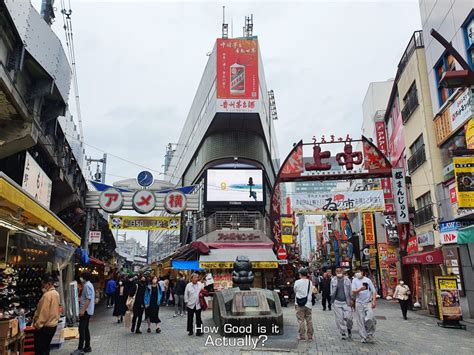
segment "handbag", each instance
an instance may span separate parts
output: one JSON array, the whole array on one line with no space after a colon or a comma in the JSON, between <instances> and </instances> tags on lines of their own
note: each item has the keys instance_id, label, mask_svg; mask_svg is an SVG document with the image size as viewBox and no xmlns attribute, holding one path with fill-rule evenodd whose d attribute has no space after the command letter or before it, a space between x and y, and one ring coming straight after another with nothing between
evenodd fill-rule
<instances>
[{"instance_id":1,"label":"handbag","mask_svg":"<svg viewBox=\"0 0 474 355\"><path fill-rule=\"evenodd\" d=\"M126 307L130 310L133 308L135 300L136 295L138 291L138 286L137 284L136 290L134 296L128 296L126 303Z\"/></svg>"},{"instance_id":2,"label":"handbag","mask_svg":"<svg viewBox=\"0 0 474 355\"><path fill-rule=\"evenodd\" d=\"M308 289L306 297L300 298L297 297L296 299L297 303L298 306L303 307L306 305L309 293L310 293L310 287L311 283L308 279Z\"/></svg>"},{"instance_id":3,"label":"handbag","mask_svg":"<svg viewBox=\"0 0 474 355\"><path fill-rule=\"evenodd\" d=\"M125 327L129 328L131 326L132 320L132 316L131 311L126 311L125 315L124 319L125 317L124 323Z\"/></svg>"}]
</instances>

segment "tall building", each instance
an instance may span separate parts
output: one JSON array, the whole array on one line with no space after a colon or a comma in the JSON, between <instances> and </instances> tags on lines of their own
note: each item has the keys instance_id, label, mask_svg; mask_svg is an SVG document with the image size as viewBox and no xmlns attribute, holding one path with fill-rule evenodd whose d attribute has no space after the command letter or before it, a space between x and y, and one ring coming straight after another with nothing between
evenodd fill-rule
<instances>
[{"instance_id":1,"label":"tall building","mask_svg":"<svg viewBox=\"0 0 474 355\"><path fill-rule=\"evenodd\" d=\"M433 1L419 0L426 56L426 68L433 111L434 135L431 139L435 141L433 145L439 150L439 162L434 162L441 180L433 194L437 196L439 208L439 214L433 226L438 230L440 239L436 242L442 244L443 268L448 274L458 275L458 286L460 290L463 315L474 317L474 285L469 281L474 279L472 260L473 249L472 244L457 245L457 235L459 229L474 222L474 205L473 200L460 201L459 187L454 177L454 159L462 155L463 162L474 163L474 156L462 152L474 148L466 143L474 138L467 129L470 121L472 125L474 109L474 96L473 87L447 87L442 83L447 72L464 69L454 55L440 44L430 33L433 28L450 43L466 63L470 70L474 70L474 13L472 0ZM461 193L468 196L473 192L466 191Z\"/></svg>"},{"instance_id":2,"label":"tall building","mask_svg":"<svg viewBox=\"0 0 474 355\"><path fill-rule=\"evenodd\" d=\"M196 185L194 192L199 195L200 207L198 214L188 214L181 230L181 243L186 244L196 240L218 248L211 251L211 259L215 262L234 262L237 254L243 253L235 248L259 249L258 253L245 251L254 262L276 261L270 237L269 220L271 193L279 166L278 151L273 121L277 117L273 93L267 89L263 64L257 37L252 35L252 25L247 21L245 37L229 39L226 35L218 39L210 55L190 110L175 149L167 166L167 176L173 184L179 186ZM256 285L264 285L264 270L256 270ZM157 234L151 236L151 245L160 238Z\"/></svg>"}]
</instances>

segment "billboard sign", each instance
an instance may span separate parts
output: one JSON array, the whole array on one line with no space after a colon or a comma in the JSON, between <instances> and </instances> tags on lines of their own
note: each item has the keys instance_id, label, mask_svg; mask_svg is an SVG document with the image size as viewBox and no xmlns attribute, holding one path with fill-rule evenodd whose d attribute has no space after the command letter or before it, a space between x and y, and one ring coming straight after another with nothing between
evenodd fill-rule
<instances>
[{"instance_id":1,"label":"billboard sign","mask_svg":"<svg viewBox=\"0 0 474 355\"><path fill-rule=\"evenodd\" d=\"M472 116L472 112L470 102L471 93L469 87L459 96L449 108L449 114L451 125L451 130L454 132L461 126Z\"/></svg>"},{"instance_id":2,"label":"billboard sign","mask_svg":"<svg viewBox=\"0 0 474 355\"><path fill-rule=\"evenodd\" d=\"M375 234L374 223L373 214L371 213L363 213L363 217L362 215L363 221L364 230L365 244L368 245L375 245Z\"/></svg>"},{"instance_id":3,"label":"billboard sign","mask_svg":"<svg viewBox=\"0 0 474 355\"><path fill-rule=\"evenodd\" d=\"M385 122L381 121L382 122L375 122L376 134L376 140L377 146L382 153L386 156L388 156L388 146ZM381 184L384 191L384 195L385 199L389 199L393 198L391 186L391 181L389 178L381 179Z\"/></svg>"},{"instance_id":4,"label":"billboard sign","mask_svg":"<svg viewBox=\"0 0 474 355\"><path fill-rule=\"evenodd\" d=\"M293 208L297 213L318 214L335 214L343 212L346 213L369 212L384 211L385 207L384 200L384 194L382 190L371 190L367 191L334 192L322 193L314 193L308 194L296 193L292 195L293 201Z\"/></svg>"},{"instance_id":5,"label":"billboard sign","mask_svg":"<svg viewBox=\"0 0 474 355\"><path fill-rule=\"evenodd\" d=\"M99 244L101 241L101 232L99 231L89 231L89 243L92 244Z\"/></svg>"},{"instance_id":6,"label":"billboard sign","mask_svg":"<svg viewBox=\"0 0 474 355\"><path fill-rule=\"evenodd\" d=\"M152 217L132 216L124 216L111 215L109 218L109 228L112 229L144 230L163 230L161 231L180 230L180 222L181 220L179 216L175 217L161 216Z\"/></svg>"},{"instance_id":7,"label":"billboard sign","mask_svg":"<svg viewBox=\"0 0 474 355\"><path fill-rule=\"evenodd\" d=\"M460 303L460 297L458 288L457 283L457 276L436 276L435 278L437 301L438 301L439 315L441 320L462 320L462 311Z\"/></svg>"},{"instance_id":8,"label":"billboard sign","mask_svg":"<svg viewBox=\"0 0 474 355\"><path fill-rule=\"evenodd\" d=\"M474 221L449 221L445 222L441 222L439 225L440 235L442 245L443 244L457 244L458 230L462 228L467 227L474 224Z\"/></svg>"},{"instance_id":9,"label":"billboard sign","mask_svg":"<svg viewBox=\"0 0 474 355\"><path fill-rule=\"evenodd\" d=\"M454 157L453 159L456 181L458 208L474 208L474 159L471 157Z\"/></svg>"},{"instance_id":10,"label":"billboard sign","mask_svg":"<svg viewBox=\"0 0 474 355\"><path fill-rule=\"evenodd\" d=\"M393 180L393 190L396 213L398 223L409 223L408 202L404 169L402 168L392 168Z\"/></svg>"},{"instance_id":11,"label":"billboard sign","mask_svg":"<svg viewBox=\"0 0 474 355\"><path fill-rule=\"evenodd\" d=\"M281 240L282 244L292 244L293 242L293 218L290 216L282 216L281 219Z\"/></svg>"},{"instance_id":12,"label":"billboard sign","mask_svg":"<svg viewBox=\"0 0 474 355\"><path fill-rule=\"evenodd\" d=\"M264 203L263 172L259 169L208 169L206 183L206 203L211 204L243 205L247 204L256 204L260 205Z\"/></svg>"},{"instance_id":13,"label":"billboard sign","mask_svg":"<svg viewBox=\"0 0 474 355\"><path fill-rule=\"evenodd\" d=\"M48 208L50 207L51 196L52 186L52 181L28 152L26 152L25 164L23 177L22 184L22 188L31 195L38 201L43 205Z\"/></svg>"},{"instance_id":14,"label":"billboard sign","mask_svg":"<svg viewBox=\"0 0 474 355\"><path fill-rule=\"evenodd\" d=\"M258 66L258 41L255 39L217 39L217 79L216 83L217 99L217 112L258 112L259 87Z\"/></svg>"}]
</instances>

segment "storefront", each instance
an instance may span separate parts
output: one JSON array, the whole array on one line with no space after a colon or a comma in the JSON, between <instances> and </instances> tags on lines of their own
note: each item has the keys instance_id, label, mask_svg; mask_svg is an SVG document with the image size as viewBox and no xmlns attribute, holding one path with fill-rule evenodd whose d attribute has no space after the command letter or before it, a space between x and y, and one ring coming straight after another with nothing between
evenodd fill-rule
<instances>
[{"instance_id":1,"label":"storefront","mask_svg":"<svg viewBox=\"0 0 474 355\"><path fill-rule=\"evenodd\" d=\"M410 267L415 275L420 275L415 282L419 283L420 287L419 286L421 300L415 300L420 302L423 309L429 309L431 314L435 315L437 311L436 302L436 297L435 276L443 276L442 266L444 262L443 253L441 249L434 249L436 250L409 255L402 258L403 265Z\"/></svg>"},{"instance_id":2,"label":"storefront","mask_svg":"<svg viewBox=\"0 0 474 355\"><path fill-rule=\"evenodd\" d=\"M14 322L13 328L0 325L0 329L9 329L8 334L0 334L0 338L4 339L7 335L21 337L25 326L31 319L34 314L38 302L42 295L41 287L43 277L47 273L57 280L56 285L61 298L61 303L65 309L69 309L68 305L73 301L69 295L67 286L74 276L74 268L71 260L75 249L80 243L80 238L63 222L53 213L30 195L25 193L23 189L2 173L0 173L0 318L0 323Z\"/></svg>"}]
</instances>

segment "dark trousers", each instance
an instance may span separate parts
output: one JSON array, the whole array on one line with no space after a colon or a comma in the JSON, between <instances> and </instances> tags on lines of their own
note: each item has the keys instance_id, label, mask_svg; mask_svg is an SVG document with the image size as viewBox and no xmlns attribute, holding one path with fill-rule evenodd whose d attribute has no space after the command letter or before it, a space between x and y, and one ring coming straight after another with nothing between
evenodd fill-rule
<instances>
[{"instance_id":1,"label":"dark trousers","mask_svg":"<svg viewBox=\"0 0 474 355\"><path fill-rule=\"evenodd\" d=\"M35 355L49 355L50 351L50 345L56 331L56 327L42 327L36 331L34 335L35 345Z\"/></svg>"},{"instance_id":2,"label":"dark trousers","mask_svg":"<svg viewBox=\"0 0 474 355\"><path fill-rule=\"evenodd\" d=\"M196 314L196 324L197 328L202 328L201 310L202 309L197 310L196 307L192 308L187 307L187 331L189 332L193 332L193 322L194 314ZM196 333L198 334L202 333L202 329L201 330L197 330Z\"/></svg>"},{"instance_id":3,"label":"dark trousers","mask_svg":"<svg viewBox=\"0 0 474 355\"><path fill-rule=\"evenodd\" d=\"M90 348L90 337L89 324L90 316L86 311L85 313L81 318L80 316L79 327L79 345L77 349L82 350L86 348Z\"/></svg>"},{"instance_id":4,"label":"dark trousers","mask_svg":"<svg viewBox=\"0 0 474 355\"><path fill-rule=\"evenodd\" d=\"M133 311L132 326L131 330L134 331L139 331L141 326L144 310L145 309L142 308L138 309L134 309Z\"/></svg>"},{"instance_id":5,"label":"dark trousers","mask_svg":"<svg viewBox=\"0 0 474 355\"><path fill-rule=\"evenodd\" d=\"M406 319L407 317L407 312L408 308L409 300L400 300L399 298L399 302L402 313L404 318Z\"/></svg>"},{"instance_id":6,"label":"dark trousers","mask_svg":"<svg viewBox=\"0 0 474 355\"><path fill-rule=\"evenodd\" d=\"M323 310L326 310L326 302L330 311L331 309L331 299L330 294L325 294L324 292L322 295L322 302Z\"/></svg>"},{"instance_id":7,"label":"dark trousers","mask_svg":"<svg viewBox=\"0 0 474 355\"><path fill-rule=\"evenodd\" d=\"M114 295L107 295L106 305L109 306L114 306Z\"/></svg>"}]
</instances>

